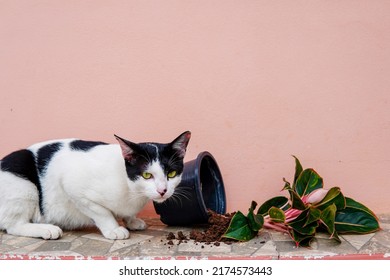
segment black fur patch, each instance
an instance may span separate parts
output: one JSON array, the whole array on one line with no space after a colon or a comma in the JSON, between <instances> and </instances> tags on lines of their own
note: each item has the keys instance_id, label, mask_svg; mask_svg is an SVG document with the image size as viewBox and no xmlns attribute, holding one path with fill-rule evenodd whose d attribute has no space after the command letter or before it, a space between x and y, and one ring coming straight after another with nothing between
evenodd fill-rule
<instances>
[{"instance_id":1,"label":"black fur patch","mask_svg":"<svg viewBox=\"0 0 390 280\"><path fill-rule=\"evenodd\" d=\"M42 204L42 189L39 178L36 165L35 160L34 154L30 151L26 149L24 149L12 153L8 155L1 160L1 171L9 172L21 178L28 180L33 183L36 187L38 192L40 212L43 213Z\"/></svg>"},{"instance_id":2,"label":"black fur patch","mask_svg":"<svg viewBox=\"0 0 390 280\"><path fill-rule=\"evenodd\" d=\"M136 145L137 149L133 152L131 161L125 160L126 169L128 177L130 180L135 181L145 170L148 164L152 161L156 159L156 150L155 148L153 153L153 151L148 151L145 147L141 145Z\"/></svg>"},{"instance_id":3,"label":"black fur patch","mask_svg":"<svg viewBox=\"0 0 390 280\"><path fill-rule=\"evenodd\" d=\"M70 147L72 150L81 151L88 151L93 148L99 145L107 145L107 143L96 141L87 141L79 140L75 140L70 143Z\"/></svg>"},{"instance_id":4,"label":"black fur patch","mask_svg":"<svg viewBox=\"0 0 390 280\"><path fill-rule=\"evenodd\" d=\"M37 153L37 168L40 176L42 176L46 170L47 166L54 155L62 146L62 144L60 143L54 143L43 146L39 149Z\"/></svg>"},{"instance_id":5,"label":"black fur patch","mask_svg":"<svg viewBox=\"0 0 390 280\"><path fill-rule=\"evenodd\" d=\"M182 173L184 168L183 157L179 156L176 150L170 145L164 145L161 149L159 153L160 157L160 162L166 174L174 170L176 171L178 175Z\"/></svg>"},{"instance_id":6,"label":"black fur patch","mask_svg":"<svg viewBox=\"0 0 390 280\"><path fill-rule=\"evenodd\" d=\"M129 179L133 181L137 179L141 174L146 169L147 165L153 161L159 160L160 163L166 175L173 170L175 170L179 176L183 171L184 165L182 157L176 157L177 152L170 144L148 143L140 143L134 151L133 156L133 160L130 162L126 161L126 168Z\"/></svg>"},{"instance_id":7,"label":"black fur patch","mask_svg":"<svg viewBox=\"0 0 390 280\"><path fill-rule=\"evenodd\" d=\"M10 172L19 177L30 181L36 185L40 185L37 171L35 161L34 154L30 151L26 149L16 151L8 155L1 160L1 170L3 171Z\"/></svg>"}]
</instances>

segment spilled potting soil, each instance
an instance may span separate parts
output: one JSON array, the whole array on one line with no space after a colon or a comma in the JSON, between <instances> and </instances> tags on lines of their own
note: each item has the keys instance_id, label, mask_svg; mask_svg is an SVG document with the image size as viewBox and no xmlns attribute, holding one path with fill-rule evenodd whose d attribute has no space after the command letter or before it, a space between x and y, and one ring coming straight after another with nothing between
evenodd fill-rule
<instances>
[{"instance_id":1,"label":"spilled potting soil","mask_svg":"<svg viewBox=\"0 0 390 280\"><path fill-rule=\"evenodd\" d=\"M189 236L187 236L181 231L177 232L176 236L172 231L167 235L168 245L174 245L173 240L179 240L178 244L186 242L190 239L200 243L211 244L219 246L221 241L227 244L231 244L235 240L227 239L222 237L226 231L229 225L231 220L235 213L219 214L211 210L208 210L209 219L205 229L203 230L197 230L195 229L190 232Z\"/></svg>"}]
</instances>

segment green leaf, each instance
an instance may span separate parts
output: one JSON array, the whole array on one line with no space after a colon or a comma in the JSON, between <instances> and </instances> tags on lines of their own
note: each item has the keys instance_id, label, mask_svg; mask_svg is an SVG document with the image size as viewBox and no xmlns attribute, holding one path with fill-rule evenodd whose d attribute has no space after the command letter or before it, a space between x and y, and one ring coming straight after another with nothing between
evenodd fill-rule
<instances>
[{"instance_id":1,"label":"green leaf","mask_svg":"<svg viewBox=\"0 0 390 280\"><path fill-rule=\"evenodd\" d=\"M310 194L311 192L315 190L323 187L323 180L317 173L314 169L306 169L300 174L296 181L295 189L297 193L300 197Z\"/></svg>"},{"instance_id":2,"label":"green leaf","mask_svg":"<svg viewBox=\"0 0 390 280\"><path fill-rule=\"evenodd\" d=\"M314 235L319 224L318 221L314 221L309 223L307 223L309 216L310 209L309 208L304 211L293 221L287 224L297 232L303 235Z\"/></svg>"},{"instance_id":3,"label":"green leaf","mask_svg":"<svg viewBox=\"0 0 390 280\"><path fill-rule=\"evenodd\" d=\"M237 211L235 215L233 217L226 232L225 233L222 237L228 238L241 241L247 241L253 238L257 235L257 231L254 231L250 228L248 220L242 212L238 211Z\"/></svg>"},{"instance_id":4,"label":"green leaf","mask_svg":"<svg viewBox=\"0 0 390 280\"><path fill-rule=\"evenodd\" d=\"M294 191L295 190L296 182L301 173L302 173L303 169L303 168L300 162L297 157L293 155L293 156L295 159L295 171L293 185L292 187Z\"/></svg>"},{"instance_id":5,"label":"green leaf","mask_svg":"<svg viewBox=\"0 0 390 280\"><path fill-rule=\"evenodd\" d=\"M320 220L321 212L319 209L312 207L310 207L306 222L304 226L313 222Z\"/></svg>"},{"instance_id":6,"label":"green leaf","mask_svg":"<svg viewBox=\"0 0 390 280\"><path fill-rule=\"evenodd\" d=\"M251 204L250 209L248 210L252 210L253 213L254 210L257 206L257 202L256 201L252 201Z\"/></svg>"},{"instance_id":7,"label":"green leaf","mask_svg":"<svg viewBox=\"0 0 390 280\"><path fill-rule=\"evenodd\" d=\"M251 206L249 209L248 215L247 216L248 220L248 224L249 226L252 230L257 232L258 231L262 228L264 223L264 219L262 215L258 214L255 215L254 212L255 207L256 209L257 203L254 201L252 201Z\"/></svg>"},{"instance_id":8,"label":"green leaf","mask_svg":"<svg viewBox=\"0 0 390 280\"><path fill-rule=\"evenodd\" d=\"M291 207L290 206L288 203L288 199L286 197L282 196L279 196L272 198L263 203L259 208L257 212L257 214L260 214L264 216L268 214L269 209L272 207L277 207L283 209L281 210L286 210Z\"/></svg>"},{"instance_id":9,"label":"green leaf","mask_svg":"<svg viewBox=\"0 0 390 280\"><path fill-rule=\"evenodd\" d=\"M329 206L329 205L334 204L336 205L337 210L344 209L346 204L346 200L339 187L332 187L328 192L324 198L318 203L313 206L319 209L323 210Z\"/></svg>"},{"instance_id":10,"label":"green leaf","mask_svg":"<svg viewBox=\"0 0 390 280\"><path fill-rule=\"evenodd\" d=\"M335 219L337 208L335 204L332 204L330 205L322 211L321 216L321 220L322 224L324 224L327 230L330 235L330 238L332 238L340 242L341 242L340 238L339 238L337 233L335 229Z\"/></svg>"},{"instance_id":11,"label":"green leaf","mask_svg":"<svg viewBox=\"0 0 390 280\"><path fill-rule=\"evenodd\" d=\"M262 215L258 214L254 215L252 211L251 214L248 214L249 227L254 231L259 231L263 226L264 222L264 218Z\"/></svg>"},{"instance_id":12,"label":"green leaf","mask_svg":"<svg viewBox=\"0 0 390 280\"><path fill-rule=\"evenodd\" d=\"M295 242L297 247L301 246L302 247L310 247L310 245L314 237L314 233L313 235L303 235L293 229L289 232L291 237Z\"/></svg>"},{"instance_id":13,"label":"green leaf","mask_svg":"<svg viewBox=\"0 0 390 280\"><path fill-rule=\"evenodd\" d=\"M366 212L371 215L376 217L376 216L373 211L372 211L367 207L360 203L356 201L351 198L347 197L345 197L346 201L346 206L351 208L358 209L362 211Z\"/></svg>"},{"instance_id":14,"label":"green leaf","mask_svg":"<svg viewBox=\"0 0 390 280\"><path fill-rule=\"evenodd\" d=\"M348 197L346 200L347 203L345 209L340 210L336 212L335 223L335 228L338 233L351 233L364 234L374 232L380 229L379 223L377 218L372 211L362 204Z\"/></svg>"},{"instance_id":15,"label":"green leaf","mask_svg":"<svg viewBox=\"0 0 390 280\"><path fill-rule=\"evenodd\" d=\"M292 188L290 182L286 181L286 180L284 177L283 180L285 183L285 184L282 190L291 190Z\"/></svg>"},{"instance_id":16,"label":"green leaf","mask_svg":"<svg viewBox=\"0 0 390 280\"><path fill-rule=\"evenodd\" d=\"M314 236L319 225L320 224L316 221L306 225L306 220L302 220L300 221L295 221L288 224L291 227L297 232L303 235L312 235Z\"/></svg>"},{"instance_id":17,"label":"green leaf","mask_svg":"<svg viewBox=\"0 0 390 280\"><path fill-rule=\"evenodd\" d=\"M306 206L299 196L295 191L291 190L289 190L291 203L292 203L291 207L295 209L301 210L305 210L306 208Z\"/></svg>"},{"instance_id":18,"label":"green leaf","mask_svg":"<svg viewBox=\"0 0 390 280\"><path fill-rule=\"evenodd\" d=\"M271 207L268 213L270 217L273 222L282 223L286 222L285 221L285 215L284 211L276 207Z\"/></svg>"}]
</instances>

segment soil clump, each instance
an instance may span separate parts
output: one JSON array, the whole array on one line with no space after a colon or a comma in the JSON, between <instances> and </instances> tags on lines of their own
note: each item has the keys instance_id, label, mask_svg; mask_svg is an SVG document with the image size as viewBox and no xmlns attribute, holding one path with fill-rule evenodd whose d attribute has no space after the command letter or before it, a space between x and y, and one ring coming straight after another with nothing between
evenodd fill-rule
<instances>
[{"instance_id":1,"label":"soil clump","mask_svg":"<svg viewBox=\"0 0 390 280\"><path fill-rule=\"evenodd\" d=\"M175 239L179 240L179 244L190 239L194 240L196 242L204 243L208 245L212 244L216 246L220 246L220 242L223 242L227 244L231 244L235 240L227 239L222 237L225 232L229 226L231 220L235 213L219 214L211 210L208 210L209 217L207 227L203 230L199 230L195 229L191 231L188 238L181 230L177 234L177 238L174 233L170 232L168 234L167 239L171 241Z\"/></svg>"}]
</instances>

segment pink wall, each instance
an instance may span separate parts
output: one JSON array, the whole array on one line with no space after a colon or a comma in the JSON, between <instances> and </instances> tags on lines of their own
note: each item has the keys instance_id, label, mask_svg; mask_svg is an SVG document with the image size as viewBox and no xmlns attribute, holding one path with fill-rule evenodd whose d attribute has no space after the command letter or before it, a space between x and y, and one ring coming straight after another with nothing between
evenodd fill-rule
<instances>
[{"instance_id":1,"label":"pink wall","mask_svg":"<svg viewBox=\"0 0 390 280\"><path fill-rule=\"evenodd\" d=\"M200 151L209 150L216 158L222 171L226 187L229 211L247 209L252 198L260 202L279 194L283 177L292 179L294 166L292 154L297 155L305 167L314 167L324 178L327 187L340 186L345 194L365 203L378 213L390 212L390 104L390 2L386 1L194 1L18 1L6 0L0 2L0 156L37 141L54 138L76 137L114 142L114 133L135 141L169 141L188 128L193 134L186 160L192 160ZM142 214L153 214L153 208L149 205Z\"/></svg>"}]
</instances>

